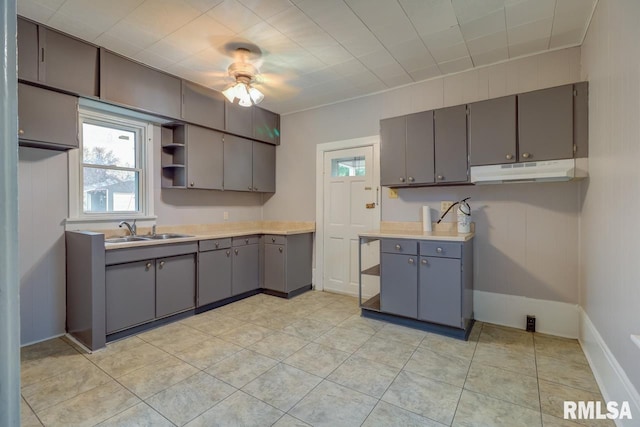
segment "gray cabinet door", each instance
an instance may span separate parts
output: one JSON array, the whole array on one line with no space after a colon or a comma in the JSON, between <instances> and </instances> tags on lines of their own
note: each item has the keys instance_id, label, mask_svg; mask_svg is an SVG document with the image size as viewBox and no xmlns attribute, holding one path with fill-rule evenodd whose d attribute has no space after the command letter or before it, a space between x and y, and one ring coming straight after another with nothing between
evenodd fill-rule
<instances>
[{"instance_id":1,"label":"gray cabinet door","mask_svg":"<svg viewBox=\"0 0 640 427\"><path fill-rule=\"evenodd\" d=\"M264 288L281 292L286 292L286 259L285 246L277 244L265 244L264 249Z\"/></svg>"},{"instance_id":2,"label":"gray cabinet door","mask_svg":"<svg viewBox=\"0 0 640 427\"><path fill-rule=\"evenodd\" d=\"M210 189L217 189L221 190L223 187L223 162L224 158L223 147L223 133L193 125L187 125L187 139L186 143L187 157L187 184L189 188Z\"/></svg>"},{"instance_id":3,"label":"gray cabinet door","mask_svg":"<svg viewBox=\"0 0 640 427\"><path fill-rule=\"evenodd\" d=\"M516 95L472 103L468 105L469 113L469 161L471 166L512 163L517 161L516 142Z\"/></svg>"},{"instance_id":4,"label":"gray cabinet door","mask_svg":"<svg viewBox=\"0 0 640 427\"><path fill-rule=\"evenodd\" d=\"M191 308L195 307L195 254L158 259L156 261L156 302L155 313L157 318L163 317L172 314Z\"/></svg>"},{"instance_id":5,"label":"gray cabinet door","mask_svg":"<svg viewBox=\"0 0 640 427\"><path fill-rule=\"evenodd\" d=\"M105 274L106 298L106 332L110 333L153 320L155 316L155 273L154 260L148 260L137 262L107 266Z\"/></svg>"},{"instance_id":6,"label":"gray cabinet door","mask_svg":"<svg viewBox=\"0 0 640 427\"><path fill-rule=\"evenodd\" d=\"M434 182L434 140L433 117L433 111L427 111L406 116L406 176L408 184L425 184Z\"/></svg>"},{"instance_id":7,"label":"gray cabinet door","mask_svg":"<svg viewBox=\"0 0 640 427\"><path fill-rule=\"evenodd\" d=\"M238 135L253 138L253 107L244 107L225 101L225 131Z\"/></svg>"},{"instance_id":8,"label":"gray cabinet door","mask_svg":"<svg viewBox=\"0 0 640 427\"><path fill-rule=\"evenodd\" d=\"M429 257L420 257L420 274L418 296L419 294L419 319L462 328L462 320L461 309L462 305L461 282L461 266L460 259Z\"/></svg>"},{"instance_id":9,"label":"gray cabinet door","mask_svg":"<svg viewBox=\"0 0 640 427\"><path fill-rule=\"evenodd\" d=\"M101 48L100 67L100 95L102 99L157 114L172 118L181 118L181 80L176 77L166 74L105 50Z\"/></svg>"},{"instance_id":10,"label":"gray cabinet door","mask_svg":"<svg viewBox=\"0 0 640 427\"><path fill-rule=\"evenodd\" d=\"M278 114L272 112L259 107L253 107L253 137L258 140L272 144L279 145L280 143L280 118Z\"/></svg>"},{"instance_id":11,"label":"gray cabinet door","mask_svg":"<svg viewBox=\"0 0 640 427\"><path fill-rule=\"evenodd\" d=\"M252 181L253 191L274 193L276 190L276 148L274 145L257 142L253 142L252 163Z\"/></svg>"},{"instance_id":12,"label":"gray cabinet door","mask_svg":"<svg viewBox=\"0 0 640 427\"><path fill-rule=\"evenodd\" d=\"M224 129L224 97L220 92L183 80L182 83L182 118L187 122L217 129Z\"/></svg>"},{"instance_id":13,"label":"gray cabinet door","mask_svg":"<svg viewBox=\"0 0 640 427\"><path fill-rule=\"evenodd\" d=\"M40 64L40 80L50 86L86 96L99 96L99 48L74 38L46 28L40 27L39 31L41 48L44 48L44 60Z\"/></svg>"},{"instance_id":14,"label":"gray cabinet door","mask_svg":"<svg viewBox=\"0 0 640 427\"><path fill-rule=\"evenodd\" d=\"M574 157L579 158L584 158L588 157L589 128L588 124L589 120L588 107L588 82L582 82L574 84L575 95L574 93L573 118L573 138L576 150L575 149Z\"/></svg>"},{"instance_id":15,"label":"gray cabinet door","mask_svg":"<svg viewBox=\"0 0 640 427\"><path fill-rule=\"evenodd\" d=\"M240 137L225 134L224 139L224 190L247 191L252 191L253 187L253 180L252 176L253 166L252 156L253 146L253 141L248 140Z\"/></svg>"},{"instance_id":16,"label":"gray cabinet door","mask_svg":"<svg viewBox=\"0 0 640 427\"><path fill-rule=\"evenodd\" d=\"M536 91L518 95L518 125L519 147L519 161L532 161L573 158L573 85L567 85L558 87Z\"/></svg>"},{"instance_id":17,"label":"gray cabinet door","mask_svg":"<svg viewBox=\"0 0 640 427\"><path fill-rule=\"evenodd\" d=\"M20 79L37 82L38 80L39 51L38 38L38 26L34 23L18 17L17 24L18 72L18 78Z\"/></svg>"},{"instance_id":18,"label":"gray cabinet door","mask_svg":"<svg viewBox=\"0 0 640 427\"><path fill-rule=\"evenodd\" d=\"M402 116L380 120L380 133L381 137L380 154L381 167L380 171L381 175L381 185L386 186L406 185L406 165L405 161L406 147L406 137L407 133L406 124L406 116Z\"/></svg>"},{"instance_id":19,"label":"gray cabinet door","mask_svg":"<svg viewBox=\"0 0 640 427\"><path fill-rule=\"evenodd\" d=\"M198 290L197 305L201 306L227 298L232 295L231 282L231 248L226 249L204 252L199 253L198 272Z\"/></svg>"},{"instance_id":20,"label":"gray cabinet door","mask_svg":"<svg viewBox=\"0 0 640 427\"><path fill-rule=\"evenodd\" d=\"M232 294L236 295L259 288L259 244L249 244L249 245L232 248L232 254L233 258L232 265Z\"/></svg>"},{"instance_id":21,"label":"gray cabinet door","mask_svg":"<svg viewBox=\"0 0 640 427\"><path fill-rule=\"evenodd\" d=\"M402 255L398 254L382 253L380 266L381 270L380 285L380 307L383 312L399 315L412 318L417 318L418 310L417 296L418 274L418 257L413 255Z\"/></svg>"},{"instance_id":22,"label":"gray cabinet door","mask_svg":"<svg viewBox=\"0 0 640 427\"><path fill-rule=\"evenodd\" d=\"M434 111L435 131L435 174L437 183L460 182L468 181L466 118L466 105L459 105L461 106L449 107Z\"/></svg>"},{"instance_id":23,"label":"gray cabinet door","mask_svg":"<svg viewBox=\"0 0 640 427\"><path fill-rule=\"evenodd\" d=\"M19 138L22 145L42 146L57 149L66 149L78 147L78 101L76 97L24 84L18 84L18 93Z\"/></svg>"}]
</instances>

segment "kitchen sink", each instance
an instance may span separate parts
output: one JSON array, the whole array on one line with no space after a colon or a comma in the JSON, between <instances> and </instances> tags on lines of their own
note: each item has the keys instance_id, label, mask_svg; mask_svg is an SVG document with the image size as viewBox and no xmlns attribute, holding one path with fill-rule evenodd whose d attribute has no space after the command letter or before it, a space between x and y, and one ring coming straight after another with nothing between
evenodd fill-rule
<instances>
[{"instance_id":1,"label":"kitchen sink","mask_svg":"<svg viewBox=\"0 0 640 427\"><path fill-rule=\"evenodd\" d=\"M141 236L123 236L125 237L111 238L105 239L105 243L123 243L128 242L143 241L150 240L146 238Z\"/></svg>"},{"instance_id":2,"label":"kitchen sink","mask_svg":"<svg viewBox=\"0 0 640 427\"><path fill-rule=\"evenodd\" d=\"M144 236L144 239L151 240L162 240L179 238L194 237L191 235L180 234L172 233L164 233L160 234L150 235Z\"/></svg>"}]
</instances>

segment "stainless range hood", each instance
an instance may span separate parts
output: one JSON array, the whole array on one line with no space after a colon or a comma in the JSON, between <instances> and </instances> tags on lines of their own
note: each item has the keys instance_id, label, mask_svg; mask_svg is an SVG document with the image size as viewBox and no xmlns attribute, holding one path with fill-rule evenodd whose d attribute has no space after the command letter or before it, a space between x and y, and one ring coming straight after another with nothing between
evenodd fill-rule
<instances>
[{"instance_id":1,"label":"stainless range hood","mask_svg":"<svg viewBox=\"0 0 640 427\"><path fill-rule=\"evenodd\" d=\"M568 181L575 179L587 177L587 158L582 159L569 159L507 164L500 165L474 166L470 168L471 183L480 184L516 183L537 182Z\"/></svg>"}]
</instances>

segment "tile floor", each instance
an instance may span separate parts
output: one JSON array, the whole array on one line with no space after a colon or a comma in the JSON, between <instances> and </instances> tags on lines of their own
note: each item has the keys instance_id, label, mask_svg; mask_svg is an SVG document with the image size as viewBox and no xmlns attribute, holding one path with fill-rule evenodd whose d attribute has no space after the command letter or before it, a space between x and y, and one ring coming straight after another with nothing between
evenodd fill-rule
<instances>
[{"instance_id":1,"label":"tile floor","mask_svg":"<svg viewBox=\"0 0 640 427\"><path fill-rule=\"evenodd\" d=\"M567 427L579 425L562 419L563 400L602 400L600 392L578 342L477 322L467 343L457 340L360 317L356 299L322 292L309 292L287 301L261 294L196 316L110 344L105 349L89 355L62 338L22 348L22 418L24 426L308 426L522 426ZM586 425L614 425L599 420Z\"/></svg>"}]
</instances>

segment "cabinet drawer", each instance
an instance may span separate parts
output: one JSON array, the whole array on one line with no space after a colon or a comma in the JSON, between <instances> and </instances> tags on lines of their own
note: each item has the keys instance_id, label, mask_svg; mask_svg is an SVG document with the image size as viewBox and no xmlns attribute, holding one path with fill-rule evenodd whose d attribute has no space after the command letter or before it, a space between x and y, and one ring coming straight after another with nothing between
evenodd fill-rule
<instances>
[{"instance_id":1,"label":"cabinet drawer","mask_svg":"<svg viewBox=\"0 0 640 427\"><path fill-rule=\"evenodd\" d=\"M253 235L251 236L234 237L232 240L232 246L236 247L238 246L242 246L254 244L258 244L259 240L258 236Z\"/></svg>"},{"instance_id":2,"label":"cabinet drawer","mask_svg":"<svg viewBox=\"0 0 640 427\"><path fill-rule=\"evenodd\" d=\"M443 242L428 241L420 243L420 255L423 256L439 257L452 258L461 258L461 244L457 243L447 242Z\"/></svg>"},{"instance_id":3,"label":"cabinet drawer","mask_svg":"<svg viewBox=\"0 0 640 427\"><path fill-rule=\"evenodd\" d=\"M265 235L264 238L264 242L270 244L277 244L282 245L286 244L286 236L280 235Z\"/></svg>"},{"instance_id":4,"label":"cabinet drawer","mask_svg":"<svg viewBox=\"0 0 640 427\"><path fill-rule=\"evenodd\" d=\"M223 249L231 247L231 238L224 238L222 239L216 239L199 241L199 251L202 252L220 249Z\"/></svg>"},{"instance_id":5,"label":"cabinet drawer","mask_svg":"<svg viewBox=\"0 0 640 427\"><path fill-rule=\"evenodd\" d=\"M404 254L417 255L418 246L418 242L414 240L396 239L381 239L381 252L388 253L400 253Z\"/></svg>"}]
</instances>

